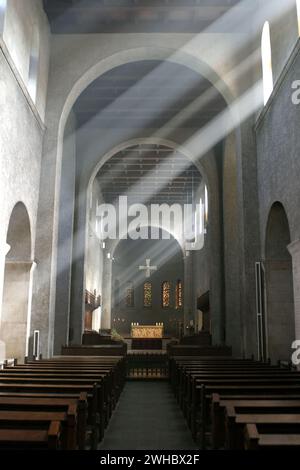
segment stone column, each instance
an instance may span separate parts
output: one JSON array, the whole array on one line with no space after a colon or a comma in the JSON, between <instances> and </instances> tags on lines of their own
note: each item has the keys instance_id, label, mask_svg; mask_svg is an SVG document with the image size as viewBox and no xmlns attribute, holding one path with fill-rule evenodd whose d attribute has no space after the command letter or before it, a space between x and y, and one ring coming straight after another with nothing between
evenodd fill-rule
<instances>
[{"instance_id":1,"label":"stone column","mask_svg":"<svg viewBox=\"0 0 300 470\"><path fill-rule=\"evenodd\" d=\"M295 339L300 339L300 239L294 241L290 244L287 247L292 257L293 273L293 279L294 297L295 319Z\"/></svg>"},{"instance_id":2,"label":"stone column","mask_svg":"<svg viewBox=\"0 0 300 470\"><path fill-rule=\"evenodd\" d=\"M30 344L31 340L30 336L31 326L31 319L32 303L33 285L34 273L37 266L37 262L33 261L29 263L30 265L29 283L28 296L27 320L26 342L26 345L25 356L28 356L30 351Z\"/></svg>"},{"instance_id":3,"label":"stone column","mask_svg":"<svg viewBox=\"0 0 300 470\"><path fill-rule=\"evenodd\" d=\"M184 335L188 334L188 328L190 325L190 320L194 320L193 307L193 278L192 280L193 274L192 264L193 258L191 252L187 251L184 257L184 294L183 292L184 300Z\"/></svg>"},{"instance_id":4,"label":"stone column","mask_svg":"<svg viewBox=\"0 0 300 470\"><path fill-rule=\"evenodd\" d=\"M112 260L106 258L104 261L103 273L102 292L102 310L101 325L101 329L111 329L111 309L112 287Z\"/></svg>"}]
</instances>

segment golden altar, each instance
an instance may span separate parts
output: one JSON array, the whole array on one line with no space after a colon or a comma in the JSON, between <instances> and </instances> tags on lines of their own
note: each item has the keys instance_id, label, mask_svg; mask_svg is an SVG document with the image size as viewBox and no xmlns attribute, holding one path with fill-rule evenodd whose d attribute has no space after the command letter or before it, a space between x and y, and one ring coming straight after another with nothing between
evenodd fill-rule
<instances>
[{"instance_id":1,"label":"golden altar","mask_svg":"<svg viewBox=\"0 0 300 470\"><path fill-rule=\"evenodd\" d=\"M159 338L159 339L163 338L163 331L164 327L161 323L161 325L132 325L131 328L131 337L134 338L144 339L147 338Z\"/></svg>"}]
</instances>

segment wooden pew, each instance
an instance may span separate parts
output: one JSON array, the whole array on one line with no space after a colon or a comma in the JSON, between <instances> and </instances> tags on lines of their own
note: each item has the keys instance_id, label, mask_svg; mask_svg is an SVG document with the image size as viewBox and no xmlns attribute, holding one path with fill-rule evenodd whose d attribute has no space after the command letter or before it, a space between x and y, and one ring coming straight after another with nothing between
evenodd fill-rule
<instances>
[{"instance_id":1,"label":"wooden pew","mask_svg":"<svg viewBox=\"0 0 300 470\"><path fill-rule=\"evenodd\" d=\"M221 396L217 393L212 394L211 417L212 449L218 449L224 447L225 443L225 412L226 406L232 406L238 411L243 408L246 411L254 411L258 409L268 410L271 412L286 412L290 410L297 411L300 407L300 395L271 395L267 396L255 395L250 395L246 396L240 395Z\"/></svg>"},{"instance_id":2,"label":"wooden pew","mask_svg":"<svg viewBox=\"0 0 300 470\"><path fill-rule=\"evenodd\" d=\"M40 399L47 400L64 399L78 396L82 391L86 393L86 397L88 401L88 421L93 427L93 436L92 445L95 450L99 439L103 438L104 428L107 423L124 384L126 368L124 357L108 357L75 357L65 356L47 360L27 361L25 365L16 365L5 368L0 374L0 414L3 407L15 411L14 407L19 410L24 407L29 406L33 409L42 412L57 407L58 410L61 405L47 402L42 403ZM84 448L84 437L83 426L80 426L81 432L78 428L80 448ZM12 404L15 398L20 401L16 404ZM28 403L22 402L21 397L25 398ZM5 399L1 406L1 398ZM33 403L36 399L40 403ZM32 400L30 405L28 400Z\"/></svg>"},{"instance_id":3,"label":"wooden pew","mask_svg":"<svg viewBox=\"0 0 300 470\"><path fill-rule=\"evenodd\" d=\"M285 428L285 435L282 431L282 428L276 432L275 426L273 425L273 434L267 432L258 424L251 423L246 425L244 429L244 450L257 450L261 449L265 450L284 449L295 449L299 450L300 446L300 433L293 434L291 430Z\"/></svg>"},{"instance_id":4,"label":"wooden pew","mask_svg":"<svg viewBox=\"0 0 300 470\"><path fill-rule=\"evenodd\" d=\"M98 383L102 393L102 413L104 416L105 424L107 424L120 393L123 386L123 376L120 380L120 374L117 374L116 366L117 362L113 361L112 365L106 365L96 364L88 369L77 366L72 360L72 367L65 363L61 364L54 361L44 367L41 363L34 365L28 365L9 368L3 371L4 375L0 374L0 380L4 377L3 381L7 380L7 377L15 377L15 382L20 381L24 382L28 373L32 382L37 382L37 377L42 382L46 381L49 377L49 383L56 379L63 377L65 382L72 381L76 379L82 383L86 380L93 380Z\"/></svg>"},{"instance_id":5,"label":"wooden pew","mask_svg":"<svg viewBox=\"0 0 300 470\"><path fill-rule=\"evenodd\" d=\"M270 413L266 414L260 413L253 413L237 414L232 410L226 409L226 434L225 447L226 449L235 450L244 449L244 429L247 424L254 424L259 427L260 433L271 434L295 434L299 433L300 419L300 414L294 414L291 412L290 414L276 413Z\"/></svg>"},{"instance_id":6,"label":"wooden pew","mask_svg":"<svg viewBox=\"0 0 300 470\"><path fill-rule=\"evenodd\" d=\"M6 394L17 394L21 396L26 396L34 394L45 394L48 396L63 397L65 394L79 396L82 392L87 394L88 400L88 422L92 428L92 446L95 450L99 441L103 436L101 433L102 429L100 425L97 400L98 396L97 385L79 385L53 384L46 383L42 384L38 383L34 384L28 383L27 384L21 383L8 383L6 384L0 384L0 395Z\"/></svg>"},{"instance_id":7,"label":"wooden pew","mask_svg":"<svg viewBox=\"0 0 300 470\"><path fill-rule=\"evenodd\" d=\"M0 411L0 429L27 429L32 430L36 429L43 430L48 430L51 422L55 422L60 423L62 448L66 450L76 450L76 413L74 408L71 404L67 412L50 411L20 411L10 410Z\"/></svg>"},{"instance_id":8,"label":"wooden pew","mask_svg":"<svg viewBox=\"0 0 300 470\"><path fill-rule=\"evenodd\" d=\"M57 450L61 448L61 423L58 421L51 421L47 429L18 429L4 428L0 429L0 450L23 450L27 448L41 450L39 449L52 450Z\"/></svg>"},{"instance_id":9,"label":"wooden pew","mask_svg":"<svg viewBox=\"0 0 300 470\"><path fill-rule=\"evenodd\" d=\"M71 435L68 436L68 449L73 449L77 448L84 451L85 445L85 440L87 417L87 398L85 394L81 394L81 396L77 398L71 398L63 397L59 398L47 397L35 397L13 396L0 396L0 411L59 411L63 411L70 415L75 414L76 428L75 436ZM68 424L72 427L72 422ZM73 437L75 437L75 442L73 442Z\"/></svg>"},{"instance_id":10,"label":"wooden pew","mask_svg":"<svg viewBox=\"0 0 300 470\"><path fill-rule=\"evenodd\" d=\"M196 439L200 430L200 440L201 446L205 446L205 434L207 427L208 420L207 417L213 393L219 393L222 395L230 395L237 393L247 395L255 394L256 395L267 396L279 394L288 396L291 394L300 394L300 386L287 384L275 385L266 383L266 385L251 383L240 385L237 381L235 385L203 385L197 387L196 402L194 405L192 415L191 430L194 438ZM200 418L198 421L198 415L200 411ZM199 400L198 406L197 403L198 398Z\"/></svg>"},{"instance_id":11,"label":"wooden pew","mask_svg":"<svg viewBox=\"0 0 300 470\"><path fill-rule=\"evenodd\" d=\"M275 366L251 360L244 361L237 359L201 358L190 360L175 359L170 361L172 372L173 390L177 389L178 399L184 411L190 425L194 438L196 438L200 429L201 446L205 447L205 435L207 428L208 411L213 393L221 393L227 395L239 394L244 395L279 395L300 394L300 374Z\"/></svg>"}]
</instances>

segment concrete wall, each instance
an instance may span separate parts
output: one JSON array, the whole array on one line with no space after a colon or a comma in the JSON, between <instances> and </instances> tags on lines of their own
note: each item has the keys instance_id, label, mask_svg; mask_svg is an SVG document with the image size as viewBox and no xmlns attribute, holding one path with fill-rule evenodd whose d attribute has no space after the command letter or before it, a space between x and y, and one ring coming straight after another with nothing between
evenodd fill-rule
<instances>
[{"instance_id":1,"label":"concrete wall","mask_svg":"<svg viewBox=\"0 0 300 470\"><path fill-rule=\"evenodd\" d=\"M258 187L260 216L259 220L262 251L261 255L264 259L266 255L265 250L267 221L271 207L275 201L281 202L286 212L290 231L291 242L295 242L299 238L300 232L300 215L299 211L300 191L299 182L300 174L299 155L300 151L299 134L299 106L292 103L291 96L293 91L291 87L294 80L299 80L300 74L300 45L299 40L280 77L269 102L261 114L256 125L256 132L258 163ZM278 344L281 344L281 337L278 331ZM286 356L291 355L292 350L286 352ZM298 266L294 266L296 272ZM298 289L298 285L293 288ZM294 279L294 283L298 280Z\"/></svg>"},{"instance_id":2,"label":"concrete wall","mask_svg":"<svg viewBox=\"0 0 300 470\"><path fill-rule=\"evenodd\" d=\"M38 68L37 73L38 77L37 92L35 102L36 107L43 121L44 118L47 90L49 59L49 30L48 21L43 9L42 1L38 0L28 0L24 1L16 0L8 0L3 35L3 39L14 64L25 86L28 87L30 58L33 45L33 36L36 29L38 35L39 49Z\"/></svg>"},{"instance_id":3,"label":"concrete wall","mask_svg":"<svg viewBox=\"0 0 300 470\"><path fill-rule=\"evenodd\" d=\"M32 252L33 256L36 231L36 222L39 193L41 163L44 128L42 120L45 109L45 103L47 91L48 59L48 28L46 18L41 8L41 2L27 1L25 7L25 2L15 1L8 1L3 38L0 37L0 73L1 79L0 112L1 129L0 138L0 268L0 312L2 307L2 300L4 265L4 249L9 219L13 208L17 202L22 201L26 207L30 221ZM34 21L39 25L41 36L41 71L39 78L37 106L32 102L26 86L30 48L30 21Z\"/></svg>"}]
</instances>

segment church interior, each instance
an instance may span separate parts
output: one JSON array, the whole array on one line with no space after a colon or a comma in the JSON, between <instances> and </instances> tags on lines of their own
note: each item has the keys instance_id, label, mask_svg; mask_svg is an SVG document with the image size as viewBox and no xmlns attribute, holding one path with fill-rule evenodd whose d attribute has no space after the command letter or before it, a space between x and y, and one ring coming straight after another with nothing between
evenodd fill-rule
<instances>
[{"instance_id":1,"label":"church interior","mask_svg":"<svg viewBox=\"0 0 300 470\"><path fill-rule=\"evenodd\" d=\"M55 450L205 450L300 449L300 35L300 0L0 0L0 449Z\"/></svg>"}]
</instances>

